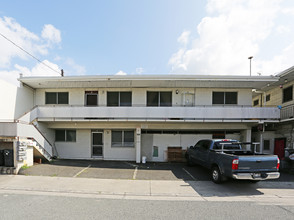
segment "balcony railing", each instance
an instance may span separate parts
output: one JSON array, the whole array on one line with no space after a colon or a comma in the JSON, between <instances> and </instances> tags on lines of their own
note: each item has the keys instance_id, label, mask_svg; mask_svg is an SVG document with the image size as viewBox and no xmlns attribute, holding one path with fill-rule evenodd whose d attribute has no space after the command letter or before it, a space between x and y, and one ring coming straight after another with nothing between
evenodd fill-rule
<instances>
[{"instance_id":1,"label":"balcony railing","mask_svg":"<svg viewBox=\"0 0 294 220\"><path fill-rule=\"evenodd\" d=\"M61 120L85 119L110 120L188 120L275 120L280 119L280 110L276 107L261 107L235 106L206 106L184 107L98 107L76 106L38 106L33 109L29 115L28 114L23 117L31 121L35 119L48 121Z\"/></svg>"},{"instance_id":2,"label":"balcony railing","mask_svg":"<svg viewBox=\"0 0 294 220\"><path fill-rule=\"evenodd\" d=\"M292 119L294 116L294 105L288 105L290 106L282 107L281 110L281 120L283 120Z\"/></svg>"}]
</instances>

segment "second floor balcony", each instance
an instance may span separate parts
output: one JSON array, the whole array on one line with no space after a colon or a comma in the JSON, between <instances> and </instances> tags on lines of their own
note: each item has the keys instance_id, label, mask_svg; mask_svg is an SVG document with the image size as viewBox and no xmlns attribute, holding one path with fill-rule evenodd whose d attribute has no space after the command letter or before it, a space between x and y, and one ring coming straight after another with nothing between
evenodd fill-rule
<instances>
[{"instance_id":1,"label":"second floor balcony","mask_svg":"<svg viewBox=\"0 0 294 220\"><path fill-rule=\"evenodd\" d=\"M63 121L86 120L115 120L144 121L160 120L169 121L179 120L192 121L213 121L220 120L224 121L226 120L230 121L253 120L280 120L280 109L276 107L263 107L237 106L204 106L182 107L106 107L98 107L76 106L51 106L37 106L30 112L20 119L30 122L36 119L40 121Z\"/></svg>"}]
</instances>

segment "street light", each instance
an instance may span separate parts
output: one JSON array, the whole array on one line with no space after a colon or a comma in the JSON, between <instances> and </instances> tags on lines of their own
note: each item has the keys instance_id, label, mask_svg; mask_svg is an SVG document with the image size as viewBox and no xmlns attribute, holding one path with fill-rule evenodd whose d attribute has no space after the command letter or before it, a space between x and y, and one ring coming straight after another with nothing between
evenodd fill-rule
<instances>
[{"instance_id":1,"label":"street light","mask_svg":"<svg viewBox=\"0 0 294 220\"><path fill-rule=\"evenodd\" d=\"M250 77L251 75L251 61L253 57L254 56L251 56L247 58L250 60Z\"/></svg>"}]
</instances>

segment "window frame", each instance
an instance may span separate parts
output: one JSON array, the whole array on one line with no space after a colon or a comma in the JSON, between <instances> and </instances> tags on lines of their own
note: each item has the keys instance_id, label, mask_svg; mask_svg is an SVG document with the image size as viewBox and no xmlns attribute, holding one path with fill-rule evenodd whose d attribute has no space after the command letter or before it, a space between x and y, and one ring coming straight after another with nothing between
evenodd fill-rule
<instances>
[{"instance_id":1,"label":"window frame","mask_svg":"<svg viewBox=\"0 0 294 220\"><path fill-rule=\"evenodd\" d=\"M212 91L212 105L238 105L238 92L236 91ZM237 102L235 103L226 103L226 95L230 93L232 93L236 94L236 100L233 100ZM217 93L220 94L222 93L222 99L223 97L222 103L215 103L214 94L217 95Z\"/></svg>"},{"instance_id":2,"label":"window frame","mask_svg":"<svg viewBox=\"0 0 294 220\"><path fill-rule=\"evenodd\" d=\"M134 148L135 146L135 131L133 130L112 130L111 133L111 147L114 148L121 148L119 147L126 148ZM113 136L114 132L121 132L121 142L114 142L113 140ZM132 132L132 142L127 142L125 139L125 132ZM131 145L127 144L125 143L131 143Z\"/></svg>"},{"instance_id":3,"label":"window frame","mask_svg":"<svg viewBox=\"0 0 294 220\"><path fill-rule=\"evenodd\" d=\"M132 105L132 91L107 91L106 98L107 98L106 103L107 107L131 107ZM110 105L108 95L111 93L117 93L118 95L117 105ZM121 93L129 93L130 95L130 102L128 106L128 104L126 105L122 105L121 98Z\"/></svg>"},{"instance_id":4,"label":"window frame","mask_svg":"<svg viewBox=\"0 0 294 220\"><path fill-rule=\"evenodd\" d=\"M55 129L55 142L76 142L77 137L76 133L77 133L75 129ZM63 140L59 139L57 141L57 132L64 132L64 136L63 134L64 139ZM74 132L74 137L71 141L69 138L70 137L69 132Z\"/></svg>"},{"instance_id":5,"label":"window frame","mask_svg":"<svg viewBox=\"0 0 294 220\"><path fill-rule=\"evenodd\" d=\"M289 86L288 87L283 89L282 95L282 99L283 103L291 101L293 101L293 85ZM291 94L287 100L285 100L285 92L286 90L290 90L291 88Z\"/></svg>"},{"instance_id":6,"label":"window frame","mask_svg":"<svg viewBox=\"0 0 294 220\"><path fill-rule=\"evenodd\" d=\"M45 92L45 104L48 105L68 105L69 103L69 92ZM48 99L47 95L51 95L49 94L55 94L55 102L53 103L48 103ZM61 101L59 97L62 95L60 94L67 94L66 100L67 98L67 103L60 103L60 101Z\"/></svg>"},{"instance_id":7,"label":"window frame","mask_svg":"<svg viewBox=\"0 0 294 220\"><path fill-rule=\"evenodd\" d=\"M171 91L147 91L146 96L146 106L149 107L172 107L172 98L173 92ZM158 104L153 104L149 102L148 101L148 94L152 94L150 93L156 93L157 95L156 99L157 103ZM170 94L170 103L166 102L168 103L163 103L162 104L161 99L163 99L161 95L162 94L163 94L166 93Z\"/></svg>"},{"instance_id":8,"label":"window frame","mask_svg":"<svg viewBox=\"0 0 294 220\"><path fill-rule=\"evenodd\" d=\"M253 106L258 106L259 104L259 99L257 99L253 101Z\"/></svg>"},{"instance_id":9,"label":"window frame","mask_svg":"<svg viewBox=\"0 0 294 220\"><path fill-rule=\"evenodd\" d=\"M267 94L266 97L266 102L270 101L271 97L271 94Z\"/></svg>"}]
</instances>

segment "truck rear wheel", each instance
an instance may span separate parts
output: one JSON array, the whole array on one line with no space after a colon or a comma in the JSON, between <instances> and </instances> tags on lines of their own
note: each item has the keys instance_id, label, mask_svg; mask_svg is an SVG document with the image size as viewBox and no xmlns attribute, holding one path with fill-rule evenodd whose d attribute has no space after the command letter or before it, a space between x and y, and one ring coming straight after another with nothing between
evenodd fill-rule
<instances>
[{"instance_id":1,"label":"truck rear wheel","mask_svg":"<svg viewBox=\"0 0 294 220\"><path fill-rule=\"evenodd\" d=\"M212 179L213 182L218 184L222 182L224 178L223 177L223 176L220 171L218 167L216 166L214 166L211 171L211 175Z\"/></svg>"}]
</instances>

